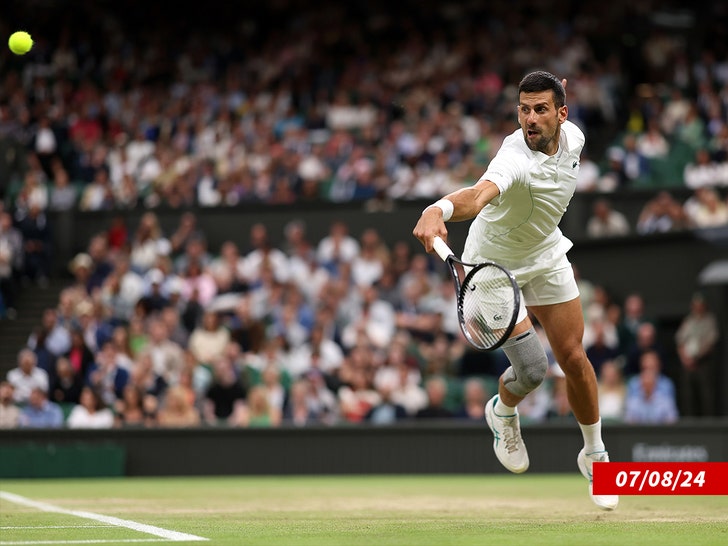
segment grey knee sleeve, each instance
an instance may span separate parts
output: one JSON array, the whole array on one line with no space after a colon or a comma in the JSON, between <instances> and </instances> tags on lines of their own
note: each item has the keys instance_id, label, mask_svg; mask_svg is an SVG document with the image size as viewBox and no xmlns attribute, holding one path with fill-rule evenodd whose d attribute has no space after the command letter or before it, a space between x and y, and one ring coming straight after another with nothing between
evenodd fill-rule
<instances>
[{"instance_id":1,"label":"grey knee sleeve","mask_svg":"<svg viewBox=\"0 0 728 546\"><path fill-rule=\"evenodd\" d=\"M526 332L508 340L502 347L511 364L503 375L504 386L513 394L520 397L524 397L539 386L544 379L548 368L548 359L545 351L533 327Z\"/></svg>"}]
</instances>

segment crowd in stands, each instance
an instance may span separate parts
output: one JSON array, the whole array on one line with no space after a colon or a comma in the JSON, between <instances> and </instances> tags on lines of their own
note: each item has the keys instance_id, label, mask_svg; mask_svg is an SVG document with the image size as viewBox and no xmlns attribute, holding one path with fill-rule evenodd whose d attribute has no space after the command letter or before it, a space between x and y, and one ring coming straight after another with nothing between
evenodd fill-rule
<instances>
[{"instance_id":1,"label":"crowd in stands","mask_svg":"<svg viewBox=\"0 0 728 546\"><path fill-rule=\"evenodd\" d=\"M503 352L481 353L469 348L458 327L454 287L442 263L402 242L389 247L374 227L352 237L344 220L334 220L326 237L309 241L304 223L291 219L277 244L263 223L252 226L245 249L231 240L211 249L192 212L185 213L173 233L163 233L154 211L147 211L136 226L127 228L110 219L108 230L91 235L87 247L68 264L74 278L62 289L57 306L46 309L0 389L0 422L2 426L101 427L202 426L265 427L369 423L378 424L448 418L482 422L484 403L497 387L497 378L508 364ZM671 347L662 347L638 293L616 302L604 288L579 279L586 324L584 345L601 383L604 420L665 423L678 419L678 405L694 415L714 415L713 353L718 336L716 319L698 294ZM549 351L551 363L547 381L519 407L524 421L573 419L567 400L563 373ZM679 401L675 381L663 372L668 349L679 352L684 373L684 399ZM533 316L546 348L548 342Z\"/></svg>"},{"instance_id":2,"label":"crowd in stands","mask_svg":"<svg viewBox=\"0 0 728 546\"><path fill-rule=\"evenodd\" d=\"M586 131L588 145L580 172L579 192L668 187L724 187L728 185L728 80L725 53L710 42L711 33L687 56L687 29L660 27L639 7L623 1L624 13L588 3L572 4L570 13L554 10L550 3L516 10L508 1L466 5L432 3L412 13L406 1L400 6L373 2L353 10L328 2L321 10L305 9L294 0L273 6L269 25L256 11L238 13L244 33L227 22L215 28L216 40L207 40L203 19L186 42L168 41L184 22L184 10L165 26L132 23L109 7L97 33L81 26L94 12L88 5L58 30L39 36L32 53L19 59L6 55L0 91L0 137L19 143L26 154L12 165L1 187L6 201L20 218L32 208L96 210L136 207L232 206L244 202L283 204L320 199L334 201L434 198L478 179L505 136L515 129L515 86L525 71L538 66L568 77L569 118ZM645 36L640 49L604 51L598 45L600 33L623 32L625 19ZM545 33L534 10L557 32ZM509 27L531 29L523 33L505 32L504 21Z\"/></svg>"},{"instance_id":3,"label":"crowd in stands","mask_svg":"<svg viewBox=\"0 0 728 546\"><path fill-rule=\"evenodd\" d=\"M17 154L5 154L0 187L0 288L3 315L12 319L15 298L23 280L46 286L53 267L47 220L48 211L148 209L137 227L113 219L70 264L76 281L62 292L57 308L48 309L0 391L1 419L21 405L15 426L58 421L58 403L66 426L176 426L226 423L233 426L273 426L283 423L389 422L405 418L454 416L481 419L477 406L487 398L506 362L498 352L480 369L458 333L451 285L426 256L412 255L405 244L388 247L373 228L354 240L341 222L321 241L308 241L304 225L292 221L284 234L269 234L263 225L254 226L247 249L231 241L210 249L189 208L292 204L315 200L374 203L436 197L477 180L514 124L515 85L526 71L539 67L567 77L568 116L588 135L577 191L602 193L586 231L595 238L728 225L728 58L713 29L721 14L708 7L699 14L707 23L700 42L686 26L660 24L650 2L514 4L510 2L325 4L320 10L294 0L286 0L235 14L235 3L220 5L212 34L206 14L145 5L143 20L80 0L72 18L46 21L47 35L35 31L36 47L25 57L0 56L0 141L14 143ZM642 370L649 321L632 312L633 297L617 303L585 282L586 347L604 379L615 419L676 419L668 401L647 409L662 382ZM522 409L525 419L570 418L559 368L554 362L548 383ZM655 189L634 226L609 205L610 192ZM711 338L700 351L684 349L680 359L696 390L706 387L693 361L710 357ZM179 229L163 234L154 211L158 206L180 209ZM683 202L671 193L677 188L695 192ZM133 13L134 1L118 8Z\"/></svg>"}]
</instances>

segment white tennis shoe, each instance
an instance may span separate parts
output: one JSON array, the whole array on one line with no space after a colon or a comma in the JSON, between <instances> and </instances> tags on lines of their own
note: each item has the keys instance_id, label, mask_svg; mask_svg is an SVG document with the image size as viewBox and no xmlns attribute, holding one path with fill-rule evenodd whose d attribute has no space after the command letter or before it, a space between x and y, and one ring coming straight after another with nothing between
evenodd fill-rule
<instances>
[{"instance_id":1,"label":"white tennis shoe","mask_svg":"<svg viewBox=\"0 0 728 546\"><path fill-rule=\"evenodd\" d=\"M529 468L529 457L521 435L518 412L508 416L500 416L495 413L494 407L498 399L497 394L486 403L485 414L486 421L494 436L493 448L498 459L505 468L514 473L523 473Z\"/></svg>"},{"instance_id":2,"label":"white tennis shoe","mask_svg":"<svg viewBox=\"0 0 728 546\"><path fill-rule=\"evenodd\" d=\"M577 463L580 471L589 482L588 488L591 499L598 507L604 510L610 511L615 509L619 502L619 495L593 495L593 488L592 468L593 462L609 462L609 457L607 451L600 451L587 454L583 447L577 458Z\"/></svg>"}]
</instances>

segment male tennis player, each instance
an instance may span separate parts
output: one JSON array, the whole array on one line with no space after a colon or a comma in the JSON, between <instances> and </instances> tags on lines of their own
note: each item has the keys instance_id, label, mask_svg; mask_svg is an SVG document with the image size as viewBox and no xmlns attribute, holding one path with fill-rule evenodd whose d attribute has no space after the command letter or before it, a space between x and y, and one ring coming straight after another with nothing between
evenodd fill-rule
<instances>
[{"instance_id":1,"label":"male tennis player","mask_svg":"<svg viewBox=\"0 0 728 546\"><path fill-rule=\"evenodd\" d=\"M558 225L575 191L580 154L586 140L580 129L569 120L565 97L566 82L547 72L538 71L526 75L519 84L518 118L520 129L509 135L481 178L475 185L449 194L424 210L413 232L428 252L432 251L435 236L447 238L446 221L473 220L466 241L462 259L471 263L488 260L500 263L512 271L522 292L521 305L513 334L502 347L511 365L500 378L498 393L486 404L485 417L494 435L494 451L500 462L511 472L522 473L528 469L529 459L520 431L517 405L545 379L548 363L546 353L527 314L526 307L534 314L545 330L555 357L566 376L568 400L583 434L584 447L577 456L578 468L589 481L589 493L595 504L606 511L616 508L619 497L592 494L592 462L608 460L601 433L596 376L582 346L584 326L579 293L571 265L566 255L573 243L561 233Z\"/></svg>"}]
</instances>

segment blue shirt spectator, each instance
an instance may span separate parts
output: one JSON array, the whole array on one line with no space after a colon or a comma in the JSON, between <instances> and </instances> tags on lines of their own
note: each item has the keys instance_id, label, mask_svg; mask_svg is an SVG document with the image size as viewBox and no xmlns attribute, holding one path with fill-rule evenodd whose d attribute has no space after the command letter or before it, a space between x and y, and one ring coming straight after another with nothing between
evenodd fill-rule
<instances>
[{"instance_id":1,"label":"blue shirt spectator","mask_svg":"<svg viewBox=\"0 0 728 546\"><path fill-rule=\"evenodd\" d=\"M640 382L639 389L635 392L628 392L626 399L625 422L639 424L669 424L678 420L678 411L675 398L663 392L659 391L657 387L658 373L650 369L645 369L639 375Z\"/></svg>"},{"instance_id":2,"label":"blue shirt spectator","mask_svg":"<svg viewBox=\"0 0 728 546\"><path fill-rule=\"evenodd\" d=\"M19 428L61 428L64 424L64 418L63 413L59 405L48 400L46 392L42 389L38 388L34 388L31 393L28 404L22 408L19 419Z\"/></svg>"}]
</instances>

